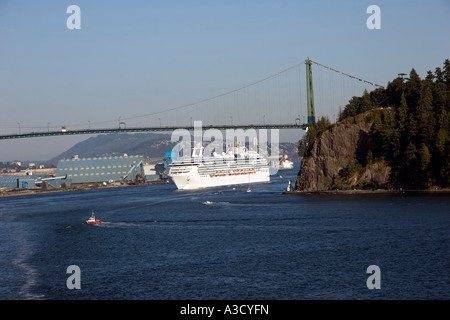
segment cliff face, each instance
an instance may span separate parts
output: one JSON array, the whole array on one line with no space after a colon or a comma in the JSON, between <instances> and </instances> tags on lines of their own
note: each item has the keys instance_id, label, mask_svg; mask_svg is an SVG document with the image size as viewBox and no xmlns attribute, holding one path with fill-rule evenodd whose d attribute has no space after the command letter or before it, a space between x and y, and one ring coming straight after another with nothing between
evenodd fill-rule
<instances>
[{"instance_id":1,"label":"cliff face","mask_svg":"<svg viewBox=\"0 0 450 320\"><path fill-rule=\"evenodd\" d=\"M340 124L332 126L329 130L325 131L314 143L310 157L306 157L302 159L301 167L295 187L295 191L320 191L338 188L344 189L359 188L366 186L385 188L390 186L389 180L391 169L384 161L373 163L369 163L363 166L362 163L366 163L367 156L371 139L371 132L372 122L363 122L351 124ZM350 167L355 169L350 171Z\"/></svg>"}]
</instances>

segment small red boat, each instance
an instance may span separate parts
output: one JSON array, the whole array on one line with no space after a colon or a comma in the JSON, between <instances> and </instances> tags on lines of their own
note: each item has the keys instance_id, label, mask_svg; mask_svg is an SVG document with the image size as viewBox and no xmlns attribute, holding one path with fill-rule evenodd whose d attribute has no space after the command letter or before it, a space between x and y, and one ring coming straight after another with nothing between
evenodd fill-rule
<instances>
[{"instance_id":1,"label":"small red boat","mask_svg":"<svg viewBox=\"0 0 450 320\"><path fill-rule=\"evenodd\" d=\"M84 222L87 224L98 224L102 223L102 221L98 219L95 218L95 215L93 211L91 217L87 220Z\"/></svg>"}]
</instances>

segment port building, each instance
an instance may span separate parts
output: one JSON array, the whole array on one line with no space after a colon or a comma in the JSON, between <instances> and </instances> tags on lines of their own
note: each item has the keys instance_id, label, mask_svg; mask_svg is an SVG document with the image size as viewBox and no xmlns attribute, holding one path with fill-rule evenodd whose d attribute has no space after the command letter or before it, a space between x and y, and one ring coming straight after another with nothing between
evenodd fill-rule
<instances>
[{"instance_id":1,"label":"port building","mask_svg":"<svg viewBox=\"0 0 450 320\"><path fill-rule=\"evenodd\" d=\"M48 188L62 188L63 184L67 187L71 186L72 181L64 176L60 176L40 175L15 175L13 176L0 176L0 188L12 189L16 188L25 189L32 189L36 187L42 187L44 180Z\"/></svg>"},{"instance_id":2,"label":"port building","mask_svg":"<svg viewBox=\"0 0 450 320\"><path fill-rule=\"evenodd\" d=\"M145 160L143 156L124 155L122 156L97 157L83 158L75 156L71 159L61 159L58 163L56 172L56 176L65 176L66 178L71 180L72 184L83 183L123 182L126 181L135 181L137 175L145 177L143 166Z\"/></svg>"},{"instance_id":3,"label":"port building","mask_svg":"<svg viewBox=\"0 0 450 320\"><path fill-rule=\"evenodd\" d=\"M21 179L25 179L30 177L26 175L14 175L12 176L1 176L0 179L0 188L17 188L19 187L18 180Z\"/></svg>"}]
</instances>

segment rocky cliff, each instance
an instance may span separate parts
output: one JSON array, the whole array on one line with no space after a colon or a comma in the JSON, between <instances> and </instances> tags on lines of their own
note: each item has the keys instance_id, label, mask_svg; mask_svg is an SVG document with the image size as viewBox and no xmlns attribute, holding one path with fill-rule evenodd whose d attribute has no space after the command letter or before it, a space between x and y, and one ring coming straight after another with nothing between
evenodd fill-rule
<instances>
[{"instance_id":1,"label":"rocky cliff","mask_svg":"<svg viewBox=\"0 0 450 320\"><path fill-rule=\"evenodd\" d=\"M372 122L365 119L360 119L357 121L336 124L322 134L313 144L311 155L302 159L301 167L295 187L295 191L320 191L338 189L363 189L388 188L391 186L390 177L391 168L383 161L373 162L368 155L370 148L372 133L371 134Z\"/></svg>"}]
</instances>

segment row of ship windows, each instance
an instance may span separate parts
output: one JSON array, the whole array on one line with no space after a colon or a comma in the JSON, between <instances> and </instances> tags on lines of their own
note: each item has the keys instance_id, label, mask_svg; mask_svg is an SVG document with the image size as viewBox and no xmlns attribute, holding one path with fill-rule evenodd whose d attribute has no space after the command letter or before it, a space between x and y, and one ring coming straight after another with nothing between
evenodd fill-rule
<instances>
[{"instance_id":1,"label":"row of ship windows","mask_svg":"<svg viewBox=\"0 0 450 320\"><path fill-rule=\"evenodd\" d=\"M106 175L115 174L121 174L121 172L106 172L108 173L101 172L103 173L99 173L81 174L80 173L79 176L88 176L91 175L89 176L98 175L103 175L108 174ZM78 176L78 175L79 174L69 174L68 177L77 176ZM122 174L126 174L125 170L123 173L122 171Z\"/></svg>"},{"instance_id":2,"label":"row of ship windows","mask_svg":"<svg viewBox=\"0 0 450 320\"><path fill-rule=\"evenodd\" d=\"M114 168L122 168L122 165L117 165L119 166L113 165L114 166L109 165L107 166L87 167L83 167L77 168L79 167L71 168L73 167L67 168L61 168L61 170L66 171L71 171L76 170L74 171L81 170L87 170L102 169L109 168L107 169ZM123 165L124 169L125 168L129 167L127 165Z\"/></svg>"},{"instance_id":3,"label":"row of ship windows","mask_svg":"<svg viewBox=\"0 0 450 320\"><path fill-rule=\"evenodd\" d=\"M223 170L227 171L232 170L243 170L260 169L265 167L267 166L254 165L256 166L245 166L237 167L239 166L221 167L199 167L198 170L199 172L208 171L212 171Z\"/></svg>"},{"instance_id":4,"label":"row of ship windows","mask_svg":"<svg viewBox=\"0 0 450 320\"><path fill-rule=\"evenodd\" d=\"M192 170L172 170L171 172L174 174L188 173Z\"/></svg>"}]
</instances>

